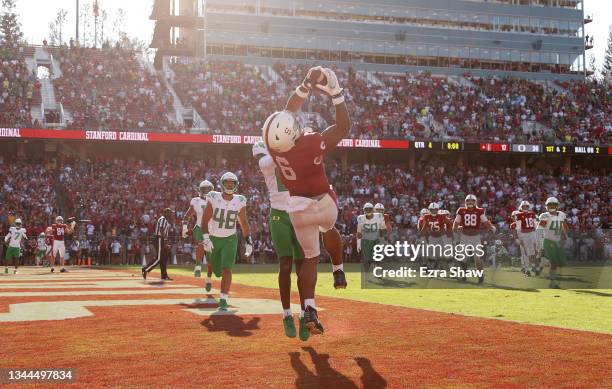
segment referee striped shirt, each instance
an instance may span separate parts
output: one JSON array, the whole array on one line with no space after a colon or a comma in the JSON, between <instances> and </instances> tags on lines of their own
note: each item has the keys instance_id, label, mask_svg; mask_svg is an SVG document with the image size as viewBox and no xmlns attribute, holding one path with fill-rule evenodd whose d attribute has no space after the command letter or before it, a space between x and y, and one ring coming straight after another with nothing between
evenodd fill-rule
<instances>
[{"instance_id":1,"label":"referee striped shirt","mask_svg":"<svg viewBox=\"0 0 612 389\"><path fill-rule=\"evenodd\" d=\"M170 227L170 224L164 216L160 216L157 221L155 226L154 235L156 237L160 237L165 239L168 238L169 231Z\"/></svg>"}]
</instances>

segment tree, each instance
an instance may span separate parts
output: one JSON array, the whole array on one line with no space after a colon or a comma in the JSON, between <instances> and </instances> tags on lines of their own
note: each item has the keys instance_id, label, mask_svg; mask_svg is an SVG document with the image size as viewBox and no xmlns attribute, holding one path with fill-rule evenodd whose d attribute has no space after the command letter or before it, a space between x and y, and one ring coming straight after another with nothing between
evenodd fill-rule
<instances>
[{"instance_id":1,"label":"tree","mask_svg":"<svg viewBox=\"0 0 612 389\"><path fill-rule=\"evenodd\" d=\"M16 0L2 0L2 6L5 11L0 18L0 42L5 45L12 47L15 47L21 43L23 39L23 35L19 21L15 12Z\"/></svg>"},{"instance_id":2,"label":"tree","mask_svg":"<svg viewBox=\"0 0 612 389\"><path fill-rule=\"evenodd\" d=\"M601 75L604 80L609 80L612 76L612 25L610 25L609 30L609 34L607 42L607 46L606 50L601 71Z\"/></svg>"},{"instance_id":3,"label":"tree","mask_svg":"<svg viewBox=\"0 0 612 389\"><path fill-rule=\"evenodd\" d=\"M114 40L116 42L121 42L122 38L125 33L125 12L123 8L118 8L115 14L115 19L113 25L112 36L110 40Z\"/></svg>"},{"instance_id":4,"label":"tree","mask_svg":"<svg viewBox=\"0 0 612 389\"><path fill-rule=\"evenodd\" d=\"M596 80L597 79L597 75L596 71L597 69L596 64L596 60L595 56L592 52L589 56L589 64L587 70L587 71L591 74L587 77L592 80Z\"/></svg>"},{"instance_id":5,"label":"tree","mask_svg":"<svg viewBox=\"0 0 612 389\"><path fill-rule=\"evenodd\" d=\"M65 24L68 12L64 9L60 9L57 13L55 19L49 23L49 41L51 45L63 45L63 28Z\"/></svg>"}]
</instances>

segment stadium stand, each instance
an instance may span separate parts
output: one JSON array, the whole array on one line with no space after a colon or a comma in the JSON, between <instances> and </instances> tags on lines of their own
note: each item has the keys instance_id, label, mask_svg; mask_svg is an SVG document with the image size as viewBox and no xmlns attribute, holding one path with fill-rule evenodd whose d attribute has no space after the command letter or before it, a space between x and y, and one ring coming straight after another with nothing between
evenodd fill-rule
<instances>
[{"instance_id":1,"label":"stadium stand","mask_svg":"<svg viewBox=\"0 0 612 389\"><path fill-rule=\"evenodd\" d=\"M73 121L66 126L73 128L141 130L148 129L165 132L177 129L167 116L172 109L172 96L158 78L140 66L134 52L120 48L110 47L103 49L95 49L80 47L63 48L50 49L59 61L63 75L55 81L55 91L59 101L72 113Z\"/></svg>"},{"instance_id":2,"label":"stadium stand","mask_svg":"<svg viewBox=\"0 0 612 389\"><path fill-rule=\"evenodd\" d=\"M29 73L25 61L26 48L21 47L17 48L8 47L4 45L0 47L0 127L25 127L38 126L38 123L33 123L30 111L33 104L40 103L40 84L37 80L35 75Z\"/></svg>"}]
</instances>

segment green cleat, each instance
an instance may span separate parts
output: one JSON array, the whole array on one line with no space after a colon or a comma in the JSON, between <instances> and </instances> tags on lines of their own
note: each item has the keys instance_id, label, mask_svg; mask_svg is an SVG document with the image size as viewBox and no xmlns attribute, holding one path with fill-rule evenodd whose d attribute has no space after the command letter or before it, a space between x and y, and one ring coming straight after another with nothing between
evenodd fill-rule
<instances>
[{"instance_id":1,"label":"green cleat","mask_svg":"<svg viewBox=\"0 0 612 389\"><path fill-rule=\"evenodd\" d=\"M196 267L195 265L194 273L194 277L196 278L200 278L201 276L201 266L197 265Z\"/></svg>"},{"instance_id":2,"label":"green cleat","mask_svg":"<svg viewBox=\"0 0 612 389\"><path fill-rule=\"evenodd\" d=\"M221 299L219 300L218 309L220 311L227 311L229 306L229 305L226 300L227 299Z\"/></svg>"},{"instance_id":3,"label":"green cleat","mask_svg":"<svg viewBox=\"0 0 612 389\"><path fill-rule=\"evenodd\" d=\"M301 316L299 319L299 336L300 340L304 341L308 340L310 336L310 332L307 326L305 325L303 316L302 318Z\"/></svg>"},{"instance_id":4,"label":"green cleat","mask_svg":"<svg viewBox=\"0 0 612 389\"><path fill-rule=\"evenodd\" d=\"M210 292L212 289L212 284L210 281L205 283L205 288L206 292Z\"/></svg>"},{"instance_id":5,"label":"green cleat","mask_svg":"<svg viewBox=\"0 0 612 389\"><path fill-rule=\"evenodd\" d=\"M296 336L296 330L294 321L293 316L290 315L283 318L283 323L285 335L290 338L295 338Z\"/></svg>"}]
</instances>

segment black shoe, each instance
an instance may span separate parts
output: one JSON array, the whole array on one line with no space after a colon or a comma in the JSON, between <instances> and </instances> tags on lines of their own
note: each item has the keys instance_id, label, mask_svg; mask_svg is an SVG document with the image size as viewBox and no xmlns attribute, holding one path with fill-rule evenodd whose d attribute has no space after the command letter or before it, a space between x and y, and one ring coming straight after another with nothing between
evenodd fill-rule
<instances>
[{"instance_id":1,"label":"black shoe","mask_svg":"<svg viewBox=\"0 0 612 389\"><path fill-rule=\"evenodd\" d=\"M484 276L482 276L478 278L478 284L481 285L484 283Z\"/></svg>"},{"instance_id":2,"label":"black shoe","mask_svg":"<svg viewBox=\"0 0 612 389\"><path fill-rule=\"evenodd\" d=\"M525 274L526 277L531 277L531 272L528 270L526 270L524 274Z\"/></svg>"},{"instance_id":3,"label":"black shoe","mask_svg":"<svg viewBox=\"0 0 612 389\"><path fill-rule=\"evenodd\" d=\"M168 276L160 278L165 281L173 281L173 279Z\"/></svg>"},{"instance_id":4,"label":"black shoe","mask_svg":"<svg viewBox=\"0 0 612 389\"><path fill-rule=\"evenodd\" d=\"M318 318L317 310L311 307L312 306L307 306L305 310L304 317L304 322L309 331L311 335L323 334L324 329Z\"/></svg>"},{"instance_id":5,"label":"black shoe","mask_svg":"<svg viewBox=\"0 0 612 389\"><path fill-rule=\"evenodd\" d=\"M51 268L50 272L51 270L51 273L54 273L55 269L54 271L54 268Z\"/></svg>"},{"instance_id":6,"label":"black shoe","mask_svg":"<svg viewBox=\"0 0 612 389\"><path fill-rule=\"evenodd\" d=\"M60 272L63 273L67 272L68 271L64 268L61 268Z\"/></svg>"},{"instance_id":7,"label":"black shoe","mask_svg":"<svg viewBox=\"0 0 612 389\"><path fill-rule=\"evenodd\" d=\"M347 281L346 280L344 271L340 269L337 270L333 272L334 284L333 284L335 289L346 289L347 285Z\"/></svg>"},{"instance_id":8,"label":"black shoe","mask_svg":"<svg viewBox=\"0 0 612 389\"><path fill-rule=\"evenodd\" d=\"M142 275L142 277L145 281L147 278L147 273L145 269L143 267L141 271Z\"/></svg>"}]
</instances>

